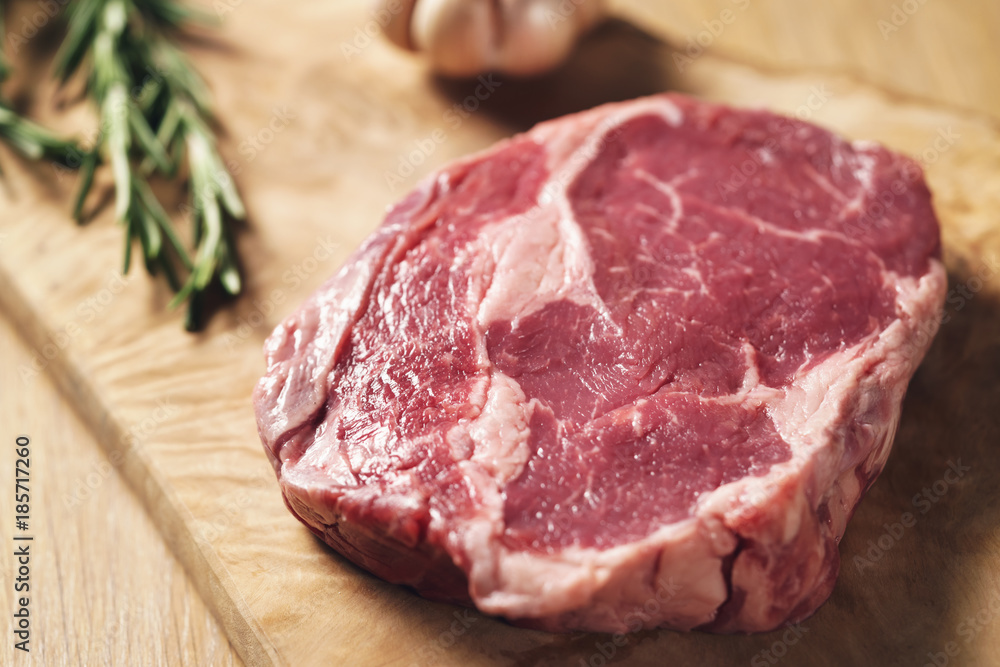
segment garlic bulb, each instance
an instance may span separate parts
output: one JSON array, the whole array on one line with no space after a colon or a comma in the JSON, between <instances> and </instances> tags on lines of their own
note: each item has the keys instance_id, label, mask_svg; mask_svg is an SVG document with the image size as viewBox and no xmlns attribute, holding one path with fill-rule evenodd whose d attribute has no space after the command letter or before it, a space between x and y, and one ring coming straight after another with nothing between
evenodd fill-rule
<instances>
[{"instance_id":1,"label":"garlic bulb","mask_svg":"<svg viewBox=\"0 0 1000 667\"><path fill-rule=\"evenodd\" d=\"M386 36L399 46L425 53L437 71L448 76L471 76L490 70L515 75L533 75L552 69L567 57L580 35L602 18L601 0L375 0L375 9L381 16L392 16L384 28Z\"/></svg>"}]
</instances>

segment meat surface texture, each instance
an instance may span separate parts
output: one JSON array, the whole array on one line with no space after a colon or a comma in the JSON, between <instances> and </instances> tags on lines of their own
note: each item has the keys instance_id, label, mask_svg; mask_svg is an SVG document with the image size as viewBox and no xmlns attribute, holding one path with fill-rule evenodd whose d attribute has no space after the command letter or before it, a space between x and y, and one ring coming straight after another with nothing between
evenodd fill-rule
<instances>
[{"instance_id":1,"label":"meat surface texture","mask_svg":"<svg viewBox=\"0 0 1000 667\"><path fill-rule=\"evenodd\" d=\"M360 567L436 599L468 604L530 628L616 632L658 627L732 632L765 631L812 614L831 593L839 567L838 545L853 509L886 463L908 382L935 334L946 286L936 219L919 165L876 144L846 141L821 128L763 111L733 110L675 94L604 106L546 123L436 172L389 212L383 224L330 280L279 326L266 343L267 370L254 395L260 435L289 509L319 537Z\"/></svg>"}]
</instances>

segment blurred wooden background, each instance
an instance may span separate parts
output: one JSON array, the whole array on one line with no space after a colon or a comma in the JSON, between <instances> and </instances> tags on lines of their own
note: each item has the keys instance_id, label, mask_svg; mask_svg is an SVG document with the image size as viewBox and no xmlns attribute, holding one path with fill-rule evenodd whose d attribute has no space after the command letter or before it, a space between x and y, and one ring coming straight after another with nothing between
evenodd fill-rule
<instances>
[{"instance_id":1,"label":"blurred wooden background","mask_svg":"<svg viewBox=\"0 0 1000 667\"><path fill-rule=\"evenodd\" d=\"M610 8L667 37L675 48L696 50L704 42L715 52L776 72L826 71L847 74L893 93L985 113L1000 120L1000 2L983 0L608 0ZM732 12L733 22L722 24L723 12Z\"/></svg>"}]
</instances>

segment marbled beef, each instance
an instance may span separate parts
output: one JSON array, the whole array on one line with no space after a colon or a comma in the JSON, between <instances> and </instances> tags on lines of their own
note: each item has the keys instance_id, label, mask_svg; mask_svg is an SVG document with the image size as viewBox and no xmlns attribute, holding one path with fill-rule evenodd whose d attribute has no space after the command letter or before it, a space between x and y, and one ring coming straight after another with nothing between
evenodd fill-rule
<instances>
[{"instance_id":1,"label":"marbled beef","mask_svg":"<svg viewBox=\"0 0 1000 667\"><path fill-rule=\"evenodd\" d=\"M815 126L762 111L733 110L673 94L601 107L549 122L436 172L398 205L344 267L273 333L266 345L268 371L254 393L259 431L289 509L317 535L353 562L389 581L406 584L428 597L467 603L527 626L556 630L624 631L656 626L729 632L766 630L811 614L830 594L838 569L838 547L847 519L886 461L906 387L935 331L947 281L939 257L939 230L919 166L873 143L849 142Z\"/></svg>"}]
</instances>

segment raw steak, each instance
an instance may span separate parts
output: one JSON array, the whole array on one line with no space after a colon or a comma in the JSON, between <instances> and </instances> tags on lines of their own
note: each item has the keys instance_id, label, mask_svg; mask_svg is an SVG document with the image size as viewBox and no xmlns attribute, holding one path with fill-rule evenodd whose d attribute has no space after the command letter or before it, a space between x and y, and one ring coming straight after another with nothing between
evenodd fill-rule
<instances>
[{"instance_id":1,"label":"raw steak","mask_svg":"<svg viewBox=\"0 0 1000 667\"><path fill-rule=\"evenodd\" d=\"M266 344L268 370L254 393L259 431L289 509L325 542L362 568L433 598L467 603L525 626L554 630L628 631L659 626L725 632L767 630L811 614L832 591L839 565L838 544L852 511L885 464L906 388L935 331L946 285L929 193L918 165L875 144L845 141L820 128L762 111L739 111L669 94L598 108L544 124L433 174L401 202L341 270L275 331Z\"/></svg>"}]
</instances>

